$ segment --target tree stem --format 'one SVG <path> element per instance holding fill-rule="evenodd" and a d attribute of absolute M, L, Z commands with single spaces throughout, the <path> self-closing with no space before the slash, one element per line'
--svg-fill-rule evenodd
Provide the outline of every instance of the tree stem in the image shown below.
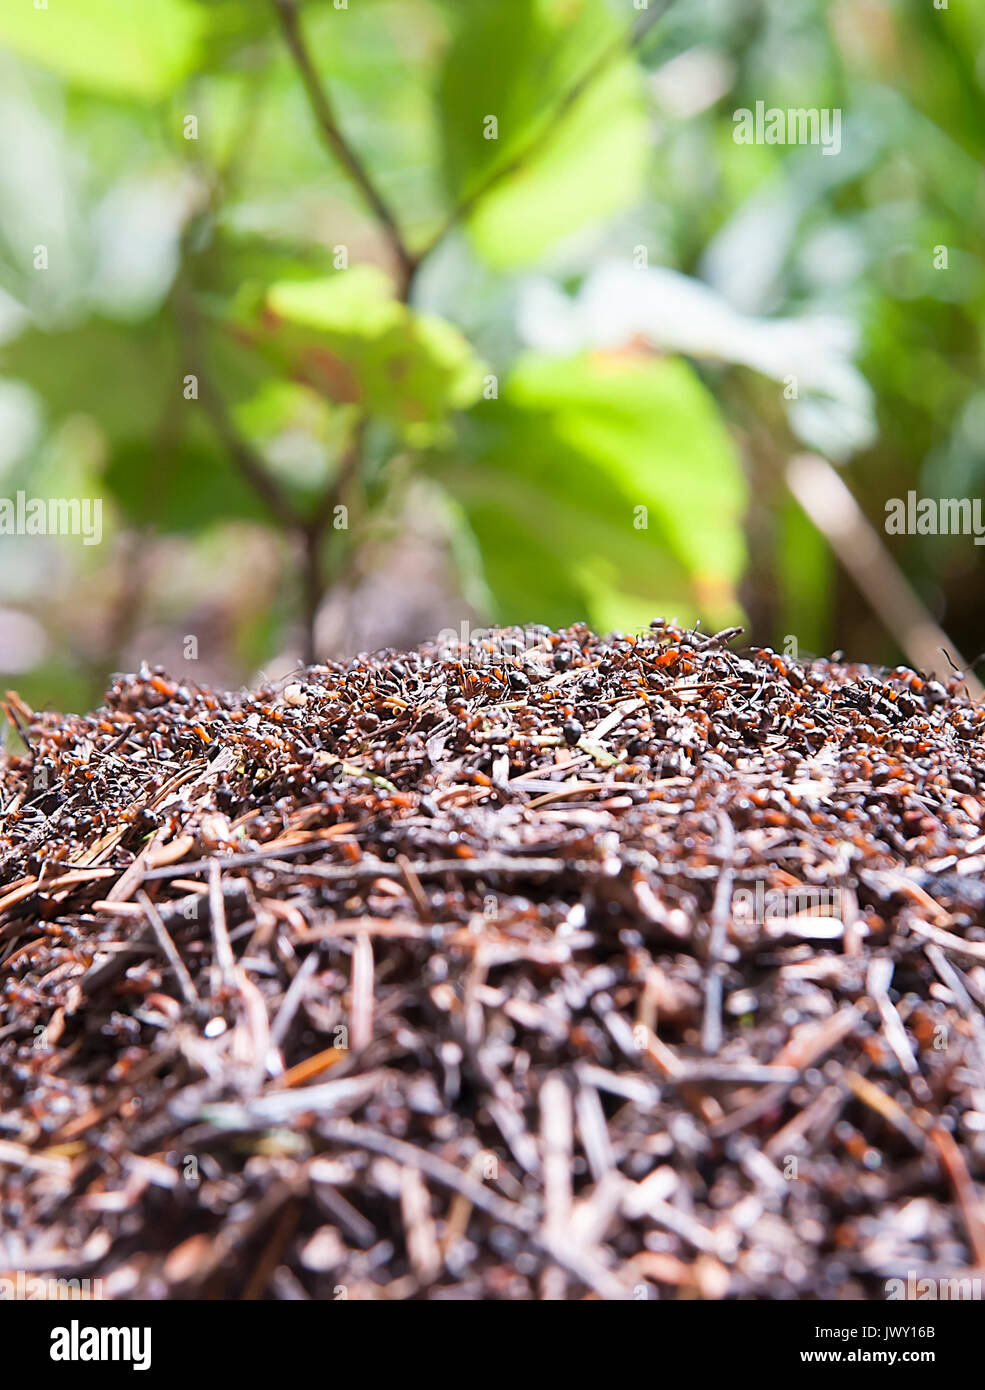
<path fill-rule="evenodd" d="M 375 186 L 361 160 L 348 142 L 339 125 L 327 92 L 319 77 L 300 28 L 295 0 L 272 0 L 279 19 L 286 43 L 297 67 L 322 139 L 362 194 L 367 205 L 378 221 L 389 243 L 397 266 L 400 297 L 406 301 L 418 259 L 410 252 L 394 214 Z"/>

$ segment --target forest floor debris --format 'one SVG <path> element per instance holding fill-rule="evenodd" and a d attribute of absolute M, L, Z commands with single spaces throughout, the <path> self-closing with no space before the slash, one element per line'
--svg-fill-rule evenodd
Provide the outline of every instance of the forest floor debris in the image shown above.
<path fill-rule="evenodd" d="M 0 761 L 0 1271 L 99 1278 L 104 1297 L 366 1298 L 884 1298 L 889 1279 L 974 1277 L 985 1269 L 985 711 L 959 685 L 825 660 L 802 662 L 658 622 L 647 634 L 603 640 L 585 629 L 496 632 L 478 645 L 386 654 L 301 670 L 282 686 L 221 696 L 147 669 L 116 681 L 93 716 L 37 715 L 11 694 L 4 709 L 28 749 Z"/>

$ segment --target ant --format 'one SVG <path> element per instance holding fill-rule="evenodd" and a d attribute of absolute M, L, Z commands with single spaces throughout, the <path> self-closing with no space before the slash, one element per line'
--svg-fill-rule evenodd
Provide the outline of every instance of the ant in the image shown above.
<path fill-rule="evenodd" d="M 940 648 L 942 653 L 954 673 L 948 681 L 948 693 L 952 694 L 956 693 L 962 683 L 966 680 L 967 672 L 959 669 L 945 648 Z M 985 658 L 985 650 L 968 664 L 968 671 L 974 671 L 975 667 Z M 970 692 L 965 684 L 965 696 L 970 699 Z"/>

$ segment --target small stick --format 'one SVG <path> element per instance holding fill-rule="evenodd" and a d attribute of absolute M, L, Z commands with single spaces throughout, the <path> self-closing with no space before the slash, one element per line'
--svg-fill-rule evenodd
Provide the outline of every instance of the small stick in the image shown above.
<path fill-rule="evenodd" d="M 272 1278 L 274 1273 L 300 1217 L 300 1208 L 297 1200 L 290 1200 L 281 1212 L 269 1241 L 241 1297 L 242 1301 L 253 1301 L 261 1298 Z"/>
<path fill-rule="evenodd" d="M 925 952 L 942 982 L 949 988 L 956 998 L 958 1006 L 970 1023 L 983 1074 L 985 1076 L 985 1023 L 980 1009 L 966 987 L 965 979 L 960 971 L 947 960 L 940 948 L 932 944 L 927 944 L 924 948 Z"/>
<path fill-rule="evenodd" d="M 375 878 L 403 879 L 403 871 L 395 864 L 374 860 L 352 865 L 290 865 L 279 862 L 303 853 L 316 853 L 333 844 L 331 837 L 318 840 L 222 857 L 223 869 L 246 867 L 261 863 L 280 872 L 311 875 L 326 881 L 356 881 Z M 456 873 L 476 876 L 490 872 L 505 874 L 539 873 L 554 875 L 582 868 L 576 861 L 489 854 L 471 859 L 413 861 L 409 867 L 419 878 L 439 876 L 445 873 Z M 146 871 L 144 882 L 180 877 L 209 871 L 212 859 L 207 858 Z"/>
<path fill-rule="evenodd" d="M 278 1050 L 285 1039 L 296 1012 L 302 1001 L 309 981 L 318 966 L 319 960 L 318 951 L 314 950 L 305 958 L 286 991 L 270 1030 L 270 1045 Z"/>
<path fill-rule="evenodd" d="M 210 923 L 214 945 L 215 963 L 220 973 L 223 984 L 229 986 L 233 983 L 235 958 L 230 940 L 225 913 L 225 905 L 222 888 L 222 872 L 219 860 L 212 860 L 209 873 L 209 891 Z"/>
<path fill-rule="evenodd" d="M 837 1014 L 817 1025 L 802 1025 L 775 1057 L 773 1065 L 794 1067 L 800 1073 L 814 1065 L 843 1041 L 859 1022 L 862 1015 L 859 1009 L 852 1005 L 847 1005 Z M 711 1137 L 721 1138 L 743 1128 L 773 1108 L 784 1097 L 792 1082 L 785 1082 L 769 1086 L 752 1101 L 715 1122 L 710 1128 Z"/>
<path fill-rule="evenodd" d="M 734 827 L 729 817 L 719 813 L 718 817 L 723 845 L 723 864 L 716 886 L 711 917 L 711 927 L 708 939 L 708 965 L 704 987 L 705 1004 L 702 1028 L 702 1048 L 706 1054 L 715 1055 L 722 1045 L 723 959 L 727 942 L 727 922 L 734 880 L 733 860 L 735 840 Z"/>
<path fill-rule="evenodd" d="M 68 1157 L 36 1154 L 21 1144 L 5 1140 L 0 1140 L 0 1165 L 9 1165 L 27 1171 L 34 1171 L 67 1180 L 71 1174 L 72 1163 Z"/>
<path fill-rule="evenodd" d="M 430 904 L 421 884 L 420 879 L 406 855 L 398 854 L 395 861 L 402 871 L 409 893 L 423 920 L 427 922 L 431 920 L 431 913 Z"/>
<path fill-rule="evenodd" d="M 547 1236 L 562 1237 L 570 1221 L 572 1203 L 571 1170 L 573 1142 L 572 1100 L 568 1086 L 561 1077 L 554 1075 L 545 1080 L 540 1090 L 542 1168 L 544 1191 L 544 1231 Z M 566 1287 L 564 1272 L 555 1266 L 545 1271 L 542 1283 L 543 1298 L 553 1301 L 564 1300 Z"/>
<path fill-rule="evenodd" d="M 374 982 L 374 958 L 371 936 L 365 932 L 359 932 L 353 950 L 351 982 L 351 1044 L 355 1052 L 360 1052 L 372 1042 L 373 1030 Z"/>
<path fill-rule="evenodd" d="M 615 1162 L 604 1111 L 595 1084 L 582 1076 L 575 1103 L 578 1128 L 589 1165 L 596 1183 L 600 1183 L 608 1172 L 615 1171 Z"/>
<path fill-rule="evenodd" d="M 961 1151 L 951 1134 L 938 1124 L 930 1130 L 930 1138 L 937 1149 L 943 1166 L 952 1185 L 964 1219 L 976 1265 L 985 1265 L 985 1224 L 979 1199 Z"/>
<path fill-rule="evenodd" d="M 976 959 L 985 961 L 985 942 L 967 940 L 952 933 L 932 927 L 910 916 L 906 924 L 909 929 L 944 949 Z"/>
<path fill-rule="evenodd" d="M 190 1008 L 198 1009 L 201 1002 L 192 979 L 158 910 L 143 890 L 138 890 L 136 896 L 146 914 L 157 942 L 165 955 L 176 977 L 181 991 L 186 1003 Z"/>
<path fill-rule="evenodd" d="M 468 1198 L 473 1207 L 485 1212 L 499 1222 L 525 1234 L 533 1244 L 604 1298 L 627 1299 L 630 1292 L 623 1282 L 586 1252 L 569 1247 L 568 1242 L 539 1233 L 537 1218 L 530 1209 L 501 1197 L 445 1160 L 415 1145 L 380 1132 L 369 1126 L 348 1121 L 323 1120 L 317 1125 L 320 1135 L 330 1142 L 383 1154 L 401 1164 L 413 1164 L 434 1181 Z"/>
<path fill-rule="evenodd" d="M 888 990 L 894 974 L 894 963 L 886 957 L 874 957 L 869 963 L 866 979 L 866 990 L 876 1003 L 883 1021 L 886 1038 L 901 1067 L 911 1077 L 919 1074 L 919 1067 L 899 1015 L 889 996 Z"/>
<path fill-rule="evenodd" d="M 442 1267 L 442 1259 L 432 1214 L 430 1193 L 419 1169 L 414 1166 L 406 1165 L 401 1169 L 400 1198 L 401 1213 L 406 1235 L 406 1248 L 411 1267 L 422 1284 L 429 1285 L 437 1279 Z"/>
<path fill-rule="evenodd" d="M 448 874 L 470 877 L 480 877 L 490 873 L 507 876 L 544 875 L 557 875 L 579 868 L 577 862 L 555 859 L 523 858 L 492 853 L 469 859 L 418 861 L 409 864 L 410 870 L 420 879 L 438 877 Z M 283 871 L 310 876 L 325 882 L 371 881 L 376 878 L 405 879 L 405 871 L 398 865 L 379 860 L 364 861 L 348 865 L 283 865 Z M 282 869 L 276 862 L 269 867 Z"/>
<path fill-rule="evenodd" d="M 844 1074 L 844 1079 L 856 1097 L 907 1138 L 918 1152 L 925 1148 L 925 1135 L 900 1106 L 878 1086 L 867 1078 L 854 1071 L 849 1071 Z"/>

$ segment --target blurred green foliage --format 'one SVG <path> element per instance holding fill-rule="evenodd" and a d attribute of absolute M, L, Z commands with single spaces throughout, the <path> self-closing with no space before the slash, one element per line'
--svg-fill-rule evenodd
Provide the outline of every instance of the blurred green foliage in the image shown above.
<path fill-rule="evenodd" d="M 290 9 L 271 0 L 59 0 L 48 9 L 5 5 L 0 22 L 0 493 L 104 498 L 104 543 L 0 537 L 0 670 L 36 701 L 88 703 L 109 669 L 141 653 L 179 669 L 187 634 L 200 634 L 209 674 L 233 681 L 300 643 L 322 593 L 355 592 L 425 505 L 456 572 L 448 585 L 479 619 L 635 628 L 659 613 L 720 625 L 745 616 L 758 640 L 894 660 L 893 644 L 839 574 L 825 541 L 783 488 L 782 459 L 804 445 L 831 456 L 877 528 L 889 496 L 981 494 L 985 472 L 983 161 L 985 137 L 985 10 L 951 0 L 673 0 L 304 0 L 296 26 L 345 153 L 334 147 L 290 40 Z M 972 655 L 979 650 L 981 553 L 966 537 L 895 539 L 893 553 L 934 614 Z M 831 159 L 815 146 L 735 145 L 733 112 L 757 103 L 843 111 L 842 150 Z"/>

